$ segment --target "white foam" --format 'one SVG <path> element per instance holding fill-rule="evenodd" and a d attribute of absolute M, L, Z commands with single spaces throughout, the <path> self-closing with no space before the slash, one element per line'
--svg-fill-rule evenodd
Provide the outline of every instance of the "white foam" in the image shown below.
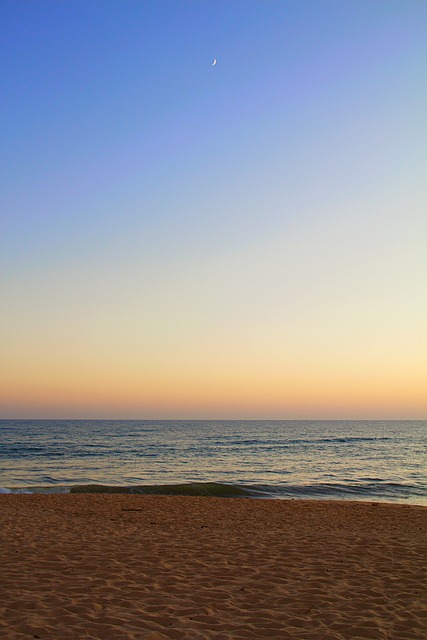
<path fill-rule="evenodd" d="M 11 489 L 4 487 L 0 487 L 0 494 L 30 494 L 33 492 L 27 489 Z"/>

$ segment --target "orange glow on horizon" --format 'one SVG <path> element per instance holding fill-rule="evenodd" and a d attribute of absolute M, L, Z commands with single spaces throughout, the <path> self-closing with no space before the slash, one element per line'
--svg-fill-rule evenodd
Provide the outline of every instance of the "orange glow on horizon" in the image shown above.
<path fill-rule="evenodd" d="M 8 381 L 2 381 L 2 396 L 0 400 L 3 415 L 68 417 L 181 418 L 193 417 L 208 418 L 319 418 L 422 418 L 427 408 L 423 385 L 413 380 L 409 383 L 396 373 L 373 372 L 369 377 L 358 371 L 337 374 L 321 371 L 312 373 L 286 370 L 281 372 L 264 370 L 222 372 L 217 370 L 202 371 L 140 373 L 98 369 L 94 367 L 88 370 L 68 368 L 66 377 L 53 370 L 17 372 L 15 379 L 9 374 Z"/>

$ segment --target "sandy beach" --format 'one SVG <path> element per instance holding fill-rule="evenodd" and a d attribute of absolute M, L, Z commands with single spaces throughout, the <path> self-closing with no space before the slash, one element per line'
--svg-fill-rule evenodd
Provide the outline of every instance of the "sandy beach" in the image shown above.
<path fill-rule="evenodd" d="M 38 638 L 47 640 L 60 639 L 144 640 L 213 638 L 217 640 L 261 638 L 326 640 L 339 639 L 424 639 L 427 633 L 426 560 L 427 507 L 375 503 L 231 499 L 188 497 L 70 494 L 66 495 L 0 495 L 1 579 L 0 638 L 12 640 Z"/>

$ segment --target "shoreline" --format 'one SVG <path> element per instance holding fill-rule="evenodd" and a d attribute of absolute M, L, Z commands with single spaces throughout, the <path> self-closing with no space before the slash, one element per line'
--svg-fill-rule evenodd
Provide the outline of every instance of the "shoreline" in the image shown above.
<path fill-rule="evenodd" d="M 426 637 L 425 573 L 421 570 L 426 559 L 427 507 L 419 505 L 348 500 L 263 499 L 167 496 L 124 494 L 66 494 L 0 494 L 0 527 L 3 598 L 0 619 L 0 636 L 13 640 L 37 637 L 55 639 L 146 640 L 211 638 L 218 640 L 262 638 L 324 640 L 367 638 L 400 640 Z"/>
<path fill-rule="evenodd" d="M 345 502 L 379 502 L 383 504 L 394 504 L 422 506 L 427 507 L 427 496 L 416 492 L 408 495 L 393 495 L 396 490 L 394 485 L 390 488 L 383 484 L 381 493 L 375 488 L 357 485 L 351 486 L 337 483 L 332 485 L 321 484 L 312 486 L 300 485 L 273 485 L 254 483 L 235 483 L 215 481 L 200 481 L 198 482 L 172 482 L 164 484 L 115 484 L 97 483 L 83 484 L 23 486 L 13 487 L 0 486 L 0 495 L 50 495 L 81 494 L 95 495 L 104 494 L 111 495 L 115 494 L 141 496 L 173 496 L 235 498 L 243 498 L 277 500 L 297 500 Z"/>

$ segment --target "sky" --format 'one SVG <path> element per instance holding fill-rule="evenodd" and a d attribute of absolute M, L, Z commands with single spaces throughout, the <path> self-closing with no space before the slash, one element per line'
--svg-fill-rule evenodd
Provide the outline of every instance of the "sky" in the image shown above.
<path fill-rule="evenodd" d="M 0 418 L 27 418 L 423 419 L 427 408 L 427 2 L 417 0 L 1 0 L 0 13 Z"/>

